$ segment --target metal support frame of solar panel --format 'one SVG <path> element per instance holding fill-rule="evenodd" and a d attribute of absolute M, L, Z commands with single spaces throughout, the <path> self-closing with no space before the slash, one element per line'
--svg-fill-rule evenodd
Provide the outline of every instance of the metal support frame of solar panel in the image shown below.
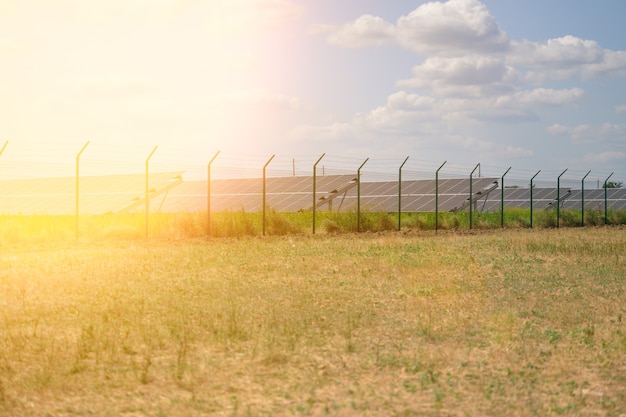
<path fill-rule="evenodd" d="M 398 212 L 398 182 L 369 182 L 361 184 L 361 207 L 367 210 L 375 211 Z M 435 180 L 408 180 L 402 182 L 402 212 L 435 212 Z M 469 179 L 444 179 L 439 181 L 439 204 L 442 211 L 450 210 L 460 205 L 469 193 Z M 357 202 L 357 193 L 353 188 L 348 194 L 342 207 L 342 211 L 355 210 Z M 473 189 L 478 190 L 483 189 L 498 180 L 492 178 L 478 178 L 473 180 Z"/>
<path fill-rule="evenodd" d="M 157 197 L 162 196 L 159 206 L 152 208 L 156 211 L 161 211 L 168 194 L 171 189 L 182 183 L 182 177 L 178 176 L 166 184 L 159 187 L 150 187 L 147 198 L 151 201 L 156 199 Z M 135 197 L 132 202 L 117 210 L 116 213 L 125 213 L 132 212 L 139 208 L 143 208 L 146 201 L 145 189 L 143 195 Z"/>
<path fill-rule="evenodd" d="M 69 215 L 75 213 L 76 185 L 76 177 L 63 177 L 59 178 L 44 178 L 0 180 L 0 214 L 22 214 Z M 145 194 L 145 174 L 127 174 L 125 175 L 97 176 L 85 176 L 79 177 L 80 188 L 79 192 L 80 214 L 101 214 L 115 212 L 131 204 L 138 199 L 143 199 Z M 153 196 L 165 187 L 171 187 L 182 181 L 181 172 L 149 173 L 149 184 Z"/>
<path fill-rule="evenodd" d="M 546 209 L 556 209 L 557 205 L 558 205 L 562 208 L 565 201 L 571 197 L 571 189 L 564 189 L 566 190 L 561 189 L 560 193 L 551 201 L 547 204 Z"/>
<path fill-rule="evenodd" d="M 488 185 L 488 186 L 477 191 L 472 190 L 472 196 L 468 196 L 464 201 L 462 205 L 454 208 L 451 210 L 454 212 L 462 211 L 469 208 L 473 203 L 478 209 L 478 204 L 480 201 L 482 205 L 480 209 L 481 212 L 484 211 L 487 201 L 492 191 L 494 191 L 498 186 L 498 181 L 494 181 Z"/>
<path fill-rule="evenodd" d="M 450 211 L 462 205 L 465 199 L 469 198 L 469 179 L 466 178 L 462 179 L 439 179 L 439 211 Z M 410 204 L 412 199 L 416 199 L 412 209 L 408 209 L 405 211 L 418 212 L 434 212 L 436 196 L 435 193 L 436 187 L 435 180 L 424 180 L 428 182 L 424 184 L 419 184 L 420 190 L 419 194 L 414 192 L 406 186 L 407 194 L 403 194 L 403 204 L 405 199 L 408 200 L 405 204 Z M 474 193 L 489 187 L 499 179 L 493 178 L 481 178 L 473 178 L 472 187 Z M 405 190 L 405 186 L 403 186 L 403 191 Z"/>
<path fill-rule="evenodd" d="M 335 209 L 340 210 L 347 195 L 350 190 L 359 185 L 358 179 L 359 178 L 355 177 L 346 183 L 343 183 L 340 187 L 332 189 L 330 192 L 324 193 L 318 198 L 316 194 L 316 199 L 315 203 L 310 206 L 306 211 L 311 210 L 314 208 L 318 209 L 324 207 L 322 206 L 327 206 L 329 211 L 333 211 L 333 203 L 335 199 L 339 199 L 339 206 Z"/>
<path fill-rule="evenodd" d="M 530 207 L 530 188 L 505 188 L 504 193 L 504 202 L 505 208 L 522 208 L 526 209 Z M 554 202 L 557 196 L 557 188 L 533 188 L 533 209 L 544 209 Z M 500 188 L 499 192 L 491 193 L 485 207 L 485 211 L 490 212 L 500 211 L 502 200 Z M 561 188 L 561 194 L 564 195 L 570 190 Z"/>

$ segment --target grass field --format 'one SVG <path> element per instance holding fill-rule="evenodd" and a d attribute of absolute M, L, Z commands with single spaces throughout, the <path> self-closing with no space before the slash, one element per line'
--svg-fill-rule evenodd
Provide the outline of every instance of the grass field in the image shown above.
<path fill-rule="evenodd" d="M 396 232 L 203 239 L 162 240 L 40 241 L 34 243 L 19 239 L 0 245 L 0 416 L 354 416 L 626 416 L 626 231 L 625 227 L 528 230 L 522 229 L 470 232 Z"/>
<path fill-rule="evenodd" d="M 88 241 L 143 239 L 147 237 L 161 239 L 202 238 L 208 236 L 207 216 L 206 212 L 151 213 L 147 220 L 144 213 L 109 214 L 101 215 L 82 215 L 78 219 L 73 215 L 12 215 L 0 214 L 0 247 L 5 244 L 70 241 L 80 239 Z M 379 212 L 362 210 L 359 217 L 356 211 L 340 212 L 319 212 L 316 216 L 316 232 L 321 233 L 339 234 L 357 232 L 360 224 L 360 232 L 377 232 L 398 230 L 398 213 Z M 536 210 L 533 215 L 534 222 L 531 227 L 529 209 L 510 208 L 505 210 L 503 215 L 499 212 L 473 213 L 473 230 L 498 230 L 503 226 L 510 229 L 528 228 L 556 228 L 557 218 L 555 210 Z M 212 213 L 210 233 L 212 237 L 264 236 L 263 212 L 246 212 L 241 210 Z M 435 213 L 402 213 L 400 224 L 402 230 L 419 231 L 452 230 L 470 230 L 469 212 L 442 212 L 436 222 Z M 268 208 L 265 215 L 265 236 L 280 236 L 312 233 L 313 218 L 311 212 L 284 213 Z M 597 210 L 585 210 L 585 226 L 597 226 L 606 225 L 621 226 L 626 225 L 626 211 L 609 210 L 606 214 Z M 574 210 L 562 210 L 559 220 L 559 227 L 580 227 L 582 222 L 582 212 Z"/>

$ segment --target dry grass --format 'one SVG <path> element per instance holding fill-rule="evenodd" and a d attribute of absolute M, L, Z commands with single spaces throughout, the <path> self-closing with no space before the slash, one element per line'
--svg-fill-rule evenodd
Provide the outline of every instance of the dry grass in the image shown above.
<path fill-rule="evenodd" d="M 0 416 L 15 416 L 272 415 L 507 416 L 585 415 L 624 416 L 626 408 L 626 236 L 624 228 L 597 229 L 523 230 L 472 233 L 397 233 L 200 240 L 14 244 L 2 248 L 0 267 Z"/>

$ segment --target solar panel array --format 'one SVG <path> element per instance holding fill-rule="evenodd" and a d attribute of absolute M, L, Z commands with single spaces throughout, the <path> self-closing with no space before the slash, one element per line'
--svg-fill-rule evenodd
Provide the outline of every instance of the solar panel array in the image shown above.
<path fill-rule="evenodd" d="M 232 211 L 241 210 L 252 212 L 262 210 L 262 179 L 216 180 L 211 183 L 211 210 L 216 211 Z M 269 207 L 281 212 L 294 212 L 302 210 L 308 210 L 312 207 L 313 177 L 307 176 L 272 178 L 266 180 L 266 202 Z M 185 182 L 170 192 L 163 206 L 163 211 L 169 212 L 202 210 L 207 206 L 207 181 L 202 181 Z M 373 211 L 398 211 L 398 182 L 361 182 L 361 209 Z M 402 211 L 409 212 L 435 211 L 435 180 L 410 180 L 402 182 Z M 451 210 L 463 204 L 464 200 L 469 197 L 469 179 L 441 179 L 439 183 L 439 210 Z M 355 179 L 356 175 L 317 176 L 316 189 L 316 197 L 318 201 L 335 190 L 339 190 Z M 352 187 L 346 192 L 334 197 L 332 205 L 323 207 L 319 210 L 349 211 L 357 209 L 358 187 Z M 475 192 L 487 187 L 496 180 L 492 178 L 476 178 L 472 184 Z"/>
<path fill-rule="evenodd" d="M 557 193 L 557 188 L 534 188 L 532 197 L 533 203 L 533 209 L 548 209 L 555 208 L 557 196 L 561 199 L 561 207 L 565 209 L 580 210 L 582 206 L 582 190 L 563 188 Z M 505 188 L 504 193 L 504 203 L 505 207 L 530 208 L 530 188 L 525 188 L 509 189 Z M 605 189 L 591 189 L 584 192 L 584 197 L 585 209 L 590 209 L 603 210 L 605 199 Z M 622 188 L 617 188 L 613 189 L 607 189 L 607 203 L 608 209 L 615 210 L 626 210 L 626 189 Z M 499 211 L 501 208 L 501 188 L 496 192 L 491 194 L 485 206 L 485 211 Z"/>
<path fill-rule="evenodd" d="M 66 215 L 75 213 L 75 178 L 40 178 L 40 179 L 0 180 L 0 214 L 37 214 Z M 144 210 L 145 174 L 80 177 L 80 214 L 112 213 Z M 207 181 L 182 181 L 182 172 L 150 173 L 149 177 L 151 210 L 166 212 L 190 212 L 207 210 Z M 263 180 L 259 178 L 243 179 L 220 179 L 211 181 L 211 211 L 236 211 L 257 212 L 263 208 Z M 294 212 L 311 209 L 313 202 L 313 176 L 269 177 L 265 184 L 267 206 L 281 212 Z M 316 176 L 316 199 L 318 203 L 331 200 L 317 209 L 349 212 L 357 207 L 358 191 L 355 174 Z M 436 183 L 434 179 L 424 180 L 404 180 L 401 185 L 401 212 L 434 212 L 436 208 Z M 398 181 L 362 182 L 360 188 L 362 210 L 398 212 Z M 470 183 L 469 178 L 453 179 L 440 179 L 438 185 L 439 211 L 449 211 L 468 207 Z M 501 206 L 501 189 L 496 187 L 499 179 L 478 177 L 472 180 L 472 192 L 477 200 L 475 206 L 478 210 L 499 211 Z M 504 207 L 530 208 L 530 188 L 505 188 L 504 193 Z M 533 209 L 556 207 L 557 188 L 533 188 Z M 561 188 L 562 208 L 580 210 L 582 190 Z M 609 209 L 626 210 L 626 189 L 608 189 L 607 196 Z M 604 204 L 604 189 L 585 190 L 585 208 L 590 209 L 602 209 Z"/>
<path fill-rule="evenodd" d="M 211 185 L 211 209 L 215 211 L 232 211 L 241 210 L 253 212 L 262 210 L 263 186 L 261 178 L 248 179 L 214 180 Z M 266 204 L 279 212 L 294 212 L 312 208 L 313 177 L 309 176 L 290 177 L 268 178 L 266 182 Z M 401 212 L 434 212 L 436 208 L 436 179 L 425 180 L 403 180 L 401 186 Z M 163 211 L 170 212 L 205 210 L 207 203 L 207 181 L 202 181 L 185 182 L 171 190 L 163 205 Z M 360 189 L 362 210 L 398 212 L 398 181 L 362 182 Z M 463 206 L 469 198 L 469 178 L 456 179 L 439 179 L 438 200 L 440 211 L 452 211 Z M 495 188 L 488 194 L 484 192 L 497 186 L 498 179 L 479 177 L 472 180 L 472 193 L 479 198 L 475 205 L 478 209 L 486 211 L 499 211 L 501 207 L 501 188 Z M 347 184 L 356 179 L 356 175 L 317 176 L 316 191 L 317 201 L 332 194 L 333 190 L 340 190 Z M 356 186 L 334 197 L 331 204 L 321 206 L 319 210 L 347 211 L 356 210 L 358 191 Z M 530 188 L 505 188 L 504 207 L 530 208 Z M 557 195 L 557 188 L 533 188 L 533 209 L 549 208 L 554 205 Z M 608 189 L 609 209 L 626 210 L 626 189 Z M 565 189 L 561 188 L 560 198 L 569 194 L 561 206 L 566 209 L 580 209 L 581 190 Z M 585 190 L 585 208 L 593 209 L 604 203 L 604 189 Z"/>
<path fill-rule="evenodd" d="M 243 210 L 247 212 L 254 212 L 262 210 L 263 202 L 263 182 L 261 178 L 253 178 L 249 179 L 237 179 L 215 180 L 211 181 L 211 211 L 234 211 Z M 266 183 L 266 202 L 268 206 L 278 211 L 295 212 L 312 206 L 313 181 L 312 177 L 300 176 L 289 177 L 267 178 Z M 181 184 L 170 192 L 163 206 L 163 211 L 168 212 L 190 211 L 205 210 L 207 206 L 207 195 L 208 189 L 206 181 L 189 181 Z M 340 187 L 354 178 L 354 175 L 317 176 L 316 189 L 316 194 L 319 198 L 324 194 Z"/>
<path fill-rule="evenodd" d="M 75 213 L 76 191 L 76 179 L 69 177 L 49 178 L 5 180 L 0 181 L 0 214 L 28 214 L 66 215 Z M 142 205 L 145 201 L 145 174 L 131 174 L 125 175 L 81 177 L 79 183 L 79 209 L 81 214 L 93 214 L 116 213 Z M 182 172 L 165 172 L 149 174 L 149 191 L 152 205 L 157 208 L 158 196 L 165 196 L 164 191 L 182 182 Z"/>

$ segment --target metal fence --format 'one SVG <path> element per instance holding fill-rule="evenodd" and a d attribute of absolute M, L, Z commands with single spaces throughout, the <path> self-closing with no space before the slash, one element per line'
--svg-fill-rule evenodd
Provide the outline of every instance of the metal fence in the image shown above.
<path fill-rule="evenodd" d="M 189 161 L 167 155 L 157 159 L 158 147 L 153 147 L 141 161 L 134 161 L 86 157 L 90 145 L 87 141 L 74 156 L 73 163 L 23 160 L 3 156 L 9 145 L 7 141 L 0 149 L 0 214 L 12 214 L 28 211 L 15 206 L 20 190 L 37 185 L 24 201 L 37 209 L 30 212 L 48 214 L 73 214 L 76 218 L 76 237 L 79 235 L 79 214 L 95 211 L 84 197 L 100 195 L 100 207 L 116 206 L 103 212 L 143 211 L 145 215 L 145 229 L 148 234 L 151 204 L 158 196 L 166 196 L 184 184 L 195 186 L 194 200 L 204 199 L 203 207 L 195 206 L 196 210 L 207 210 L 207 235 L 211 234 L 211 212 L 215 210 L 213 200 L 221 194 L 215 190 L 217 184 L 229 181 L 235 194 L 245 181 L 253 183 L 257 190 L 248 192 L 249 197 L 258 199 L 265 229 L 265 212 L 272 201 L 268 196 L 286 193 L 268 189 L 268 182 L 276 179 L 299 178 L 307 185 L 297 192 L 309 199 L 308 208 L 312 213 L 312 232 L 316 229 L 316 211 L 320 209 L 320 198 L 328 199 L 332 192 L 339 194 L 337 187 L 318 189 L 318 184 L 330 178 L 354 179 L 352 186 L 343 195 L 348 202 L 343 209 L 356 210 L 359 231 L 363 200 L 367 202 L 365 208 L 398 212 L 398 229 L 402 213 L 409 211 L 434 211 L 437 230 L 440 210 L 443 206 L 449 211 L 448 202 L 439 200 L 442 195 L 450 195 L 451 191 L 439 188 L 452 181 L 467 186 L 456 191 L 455 210 L 469 210 L 469 225 L 471 229 L 478 201 L 483 203 L 482 209 L 504 213 L 505 207 L 528 207 L 530 211 L 530 227 L 533 222 L 534 199 L 544 202 L 549 199 L 556 212 L 558 228 L 561 209 L 581 209 L 583 226 L 585 209 L 602 202 L 606 224 L 609 209 L 622 210 L 623 190 L 612 190 L 609 186 L 620 185 L 625 173 L 603 173 L 593 176 L 591 171 L 565 170 L 543 170 L 531 171 L 477 164 L 473 166 L 406 158 L 395 160 L 368 158 L 361 159 L 328 155 L 270 156 L 266 158 L 241 154 L 222 154 L 218 151 L 207 155 L 204 163 L 199 162 L 202 156 Z M 52 194 L 63 196 L 66 208 L 68 198 L 73 197 L 73 212 L 56 213 Z M 428 209 L 417 210 L 406 205 L 420 195 L 432 199 Z M 385 204 L 373 205 L 372 189 L 379 188 L 386 184 Z M 419 182 L 430 181 L 430 190 L 420 192 L 410 189 Z M 485 196 L 485 182 L 495 184 Z M 143 191 L 138 193 L 138 183 L 142 183 Z M 69 185 L 68 179 L 73 179 L 73 190 Z M 541 192 L 557 194 L 544 197 Z M 389 209 L 394 199 L 395 210 Z"/>

